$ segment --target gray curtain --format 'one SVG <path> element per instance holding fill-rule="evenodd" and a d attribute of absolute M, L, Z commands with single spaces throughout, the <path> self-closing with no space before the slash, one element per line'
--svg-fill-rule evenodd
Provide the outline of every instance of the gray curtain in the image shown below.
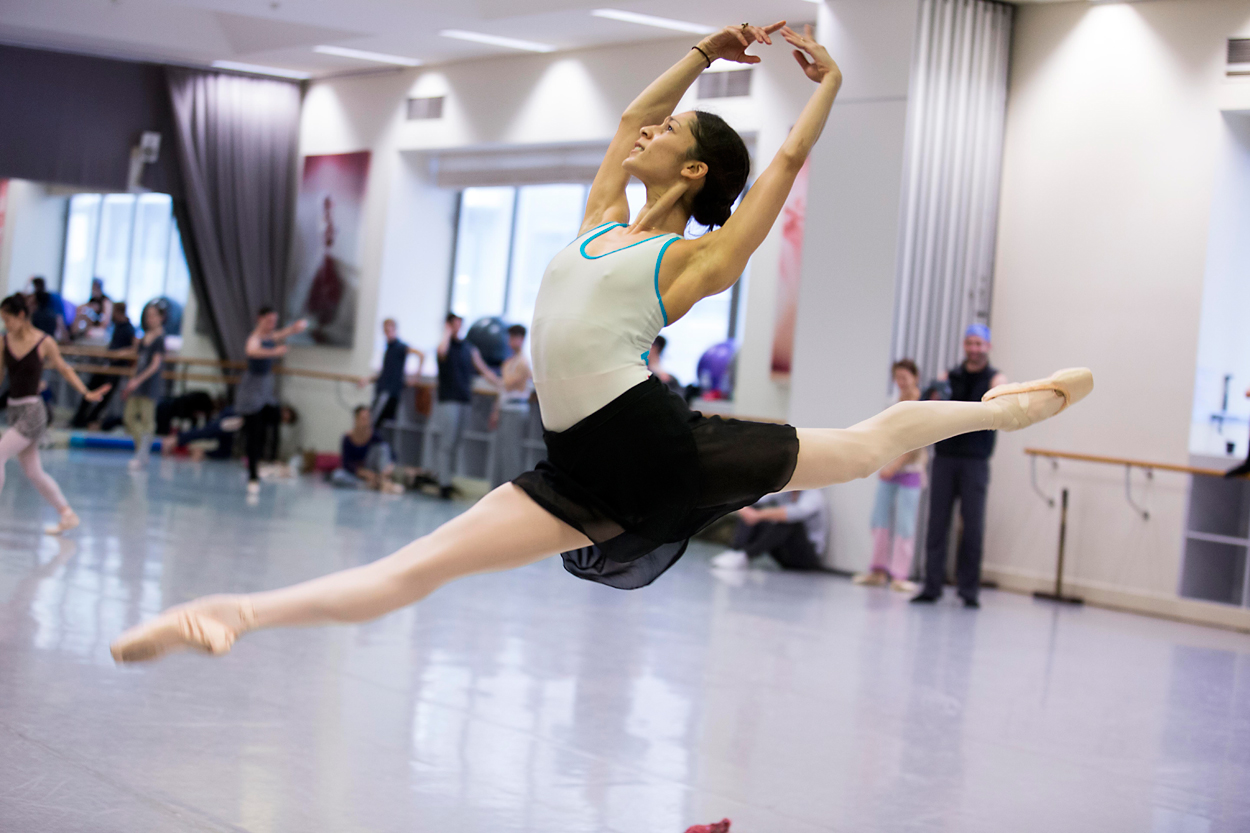
<path fill-rule="evenodd" d="M 893 357 L 916 359 L 925 380 L 960 361 L 963 329 L 972 322 L 989 323 L 1013 7 L 988 0 L 922 0 L 911 83 L 893 345 Z"/>
<path fill-rule="evenodd" d="M 175 124 L 175 143 L 184 186 L 189 254 L 202 314 L 206 314 L 222 357 L 240 361 L 258 309 L 266 304 L 285 309 L 287 267 L 293 221 L 301 89 L 296 83 L 169 67 L 167 77 Z"/>

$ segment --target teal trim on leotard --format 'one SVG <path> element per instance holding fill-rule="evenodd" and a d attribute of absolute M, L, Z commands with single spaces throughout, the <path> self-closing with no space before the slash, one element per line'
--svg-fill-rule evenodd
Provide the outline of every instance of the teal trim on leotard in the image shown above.
<path fill-rule="evenodd" d="M 668 247 L 681 238 L 678 236 L 674 236 L 662 246 L 657 257 L 654 280 L 655 293 L 662 313 L 665 326 L 667 326 L 669 322 L 666 311 L 659 288 L 659 275 L 663 257 Z"/>
<path fill-rule="evenodd" d="M 649 361 L 649 357 L 650 349 L 641 354 L 642 360 L 645 366 Z"/>
<path fill-rule="evenodd" d="M 580 245 L 580 252 L 582 256 L 588 259 L 598 259 L 650 241 L 656 239 L 666 236 L 666 234 L 656 235 L 618 249 L 609 251 L 597 256 L 591 256 L 586 253 L 586 247 L 589 243 L 615 226 L 624 226 L 624 224 L 617 222 L 610 224 L 607 228 L 603 228 L 590 236 Z"/>

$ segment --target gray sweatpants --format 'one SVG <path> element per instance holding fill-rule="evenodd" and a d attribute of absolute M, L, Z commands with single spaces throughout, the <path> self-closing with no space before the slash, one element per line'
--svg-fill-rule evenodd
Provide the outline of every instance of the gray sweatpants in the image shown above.
<path fill-rule="evenodd" d="M 440 486 L 451 486 L 458 455 L 471 407 L 471 403 L 454 401 L 440 402 L 435 403 L 432 421 L 431 458 Z"/>
<path fill-rule="evenodd" d="M 529 405 L 521 407 L 505 407 L 500 410 L 499 421 L 495 436 L 495 464 L 492 476 L 492 486 L 497 486 L 510 481 L 526 471 L 526 455 L 523 444 L 530 419 Z"/>

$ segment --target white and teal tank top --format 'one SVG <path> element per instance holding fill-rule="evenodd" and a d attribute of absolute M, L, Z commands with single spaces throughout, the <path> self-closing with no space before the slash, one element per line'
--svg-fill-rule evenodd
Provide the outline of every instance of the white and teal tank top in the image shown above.
<path fill-rule="evenodd" d="M 649 377 L 646 356 L 658 332 L 668 323 L 658 285 L 660 265 L 665 251 L 680 235 L 662 234 L 597 256 L 586 253 L 587 244 L 621 223 L 607 223 L 583 234 L 555 256 L 547 267 L 537 296 L 533 320 L 531 348 L 533 377 L 544 427 L 550 431 L 564 431 Z"/>

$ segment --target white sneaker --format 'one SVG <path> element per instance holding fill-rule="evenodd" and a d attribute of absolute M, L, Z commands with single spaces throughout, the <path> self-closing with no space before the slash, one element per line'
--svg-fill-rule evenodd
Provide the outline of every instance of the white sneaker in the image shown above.
<path fill-rule="evenodd" d="M 247 484 L 247 496 L 257 496 L 260 492 L 260 481 L 249 480 Z"/>
<path fill-rule="evenodd" d="M 727 550 L 715 556 L 711 560 L 711 567 L 714 569 L 729 570 L 743 570 L 747 569 L 749 562 L 749 558 L 745 552 L 736 550 Z"/>
<path fill-rule="evenodd" d="M 147 467 L 147 461 L 136 457 L 127 462 L 130 471 L 135 472 L 144 471 Z"/>

